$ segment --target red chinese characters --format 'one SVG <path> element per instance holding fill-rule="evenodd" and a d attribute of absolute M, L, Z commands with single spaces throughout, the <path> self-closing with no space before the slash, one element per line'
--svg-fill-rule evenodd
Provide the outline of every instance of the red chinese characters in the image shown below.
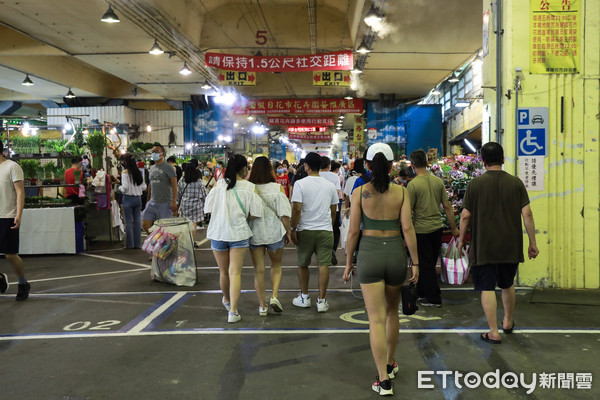
<path fill-rule="evenodd" d="M 205 53 L 205 65 L 225 70 L 233 71 L 278 72 L 313 71 L 326 70 L 351 70 L 353 66 L 353 54 L 351 50 L 311 55 L 291 56 L 249 56 L 214 53 Z"/>

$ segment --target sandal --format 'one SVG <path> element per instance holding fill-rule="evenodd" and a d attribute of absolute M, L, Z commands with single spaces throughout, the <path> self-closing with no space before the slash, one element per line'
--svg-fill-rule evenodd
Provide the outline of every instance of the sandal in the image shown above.
<path fill-rule="evenodd" d="M 480 339 L 486 342 L 493 344 L 500 344 L 503 342 L 500 340 L 491 339 L 489 336 L 489 331 L 488 333 L 484 333 L 480 335 Z"/>
<path fill-rule="evenodd" d="M 515 322 L 513 319 L 513 323 L 511 328 L 506 328 L 502 327 L 503 331 L 503 333 L 508 334 L 512 334 L 513 332 L 513 330 L 515 326 Z"/>

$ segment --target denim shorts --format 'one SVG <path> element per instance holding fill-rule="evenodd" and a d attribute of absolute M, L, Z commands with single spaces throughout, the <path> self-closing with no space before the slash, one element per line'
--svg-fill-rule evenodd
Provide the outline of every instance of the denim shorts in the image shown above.
<path fill-rule="evenodd" d="M 211 238 L 211 249 L 217 251 L 227 251 L 232 248 L 249 248 L 249 239 L 238 241 L 229 242 L 225 241 L 213 240 Z"/>
<path fill-rule="evenodd" d="M 275 252 L 280 249 L 284 247 L 285 243 L 284 238 L 283 238 L 279 241 L 271 244 L 265 245 L 254 245 L 250 244 L 250 246 L 249 246 L 251 250 L 254 249 L 264 247 L 270 252 Z"/>
<path fill-rule="evenodd" d="M 155 202 L 151 200 L 151 201 L 147 203 L 145 208 L 142 213 L 142 220 L 147 221 L 154 221 L 159 219 L 168 218 L 174 217 L 170 208 L 170 203 L 161 203 Z"/>

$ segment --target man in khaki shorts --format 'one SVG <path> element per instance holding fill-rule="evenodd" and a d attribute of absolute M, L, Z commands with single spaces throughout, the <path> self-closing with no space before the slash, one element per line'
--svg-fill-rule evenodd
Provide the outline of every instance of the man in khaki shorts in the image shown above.
<path fill-rule="evenodd" d="M 339 199 L 334 184 L 319 176 L 321 158 L 317 153 L 311 152 L 305 158 L 305 168 L 308 176 L 294 183 L 292 198 L 292 217 L 291 221 L 292 235 L 292 240 L 297 247 L 299 269 L 298 274 L 301 292 L 293 301 L 293 305 L 304 308 L 309 308 L 312 304 L 308 293 L 309 275 L 308 267 L 313 253 L 316 255 L 319 272 L 319 295 L 317 299 L 317 312 L 326 312 L 330 307 L 325 297 L 329 280 L 329 266 L 331 262 L 333 239 L 333 222 L 335 218 Z"/>

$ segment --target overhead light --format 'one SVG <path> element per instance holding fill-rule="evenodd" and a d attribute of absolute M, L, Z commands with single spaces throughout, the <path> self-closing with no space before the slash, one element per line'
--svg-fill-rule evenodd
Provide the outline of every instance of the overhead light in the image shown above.
<path fill-rule="evenodd" d="M 254 116 L 250 115 L 247 117 L 248 120 L 253 121 L 254 120 Z"/>
<path fill-rule="evenodd" d="M 65 122 L 64 129 L 65 131 L 69 131 L 73 129 L 73 125 L 69 122 L 67 122 L 66 124 Z"/>
<path fill-rule="evenodd" d="M 373 5 L 372 5 L 369 11 L 365 17 L 364 20 L 365 24 L 370 27 L 374 27 L 378 25 L 381 21 L 382 17 Z"/>
<path fill-rule="evenodd" d="M 351 73 L 358 74 L 359 74 L 363 72 L 358 65 L 359 64 L 355 64 L 353 70 L 352 68 Z"/>
<path fill-rule="evenodd" d="M 359 47 L 357 48 L 356 52 L 362 54 L 366 54 L 370 52 L 371 51 L 366 44 L 364 40 L 363 40 Z"/>
<path fill-rule="evenodd" d="M 69 89 L 66 95 L 65 94 L 65 98 L 75 98 L 76 96 L 72 91 L 70 88 Z"/>
<path fill-rule="evenodd" d="M 113 10 L 110 4 L 109 5 L 108 9 L 104 14 L 101 19 L 102 22 L 111 23 L 117 23 L 121 21 Z"/>
<path fill-rule="evenodd" d="M 459 80 L 457 76 L 453 74 L 451 78 L 447 80 L 449 81 L 448 82 L 454 83 L 459 82 Z"/>
<path fill-rule="evenodd" d="M 31 79 L 30 79 L 28 74 L 27 73 L 26 77 L 22 83 L 22 85 L 27 86 L 33 86 L 34 84 Z"/>
<path fill-rule="evenodd" d="M 354 98 L 350 96 L 346 96 L 346 97 L 343 98 L 347 100 L 351 100 Z"/>
<path fill-rule="evenodd" d="M 146 131 L 149 133 L 153 132 L 152 131 L 152 127 L 148 121 L 146 128 Z"/>
<path fill-rule="evenodd" d="M 257 124 L 252 127 L 252 132 L 257 135 L 261 135 L 265 133 L 265 127 L 262 125 Z"/>
<path fill-rule="evenodd" d="M 469 140 L 465 139 L 464 140 L 465 144 L 475 153 L 477 152 L 476 148 L 473 145 Z"/>
<path fill-rule="evenodd" d="M 149 52 L 149 53 L 155 55 L 159 55 L 165 53 L 159 45 L 156 39 Z"/>
<path fill-rule="evenodd" d="M 345 119 L 345 115 L 340 115 L 339 119 L 340 118 L 341 119 Z"/>
<path fill-rule="evenodd" d="M 208 80 L 205 80 L 204 84 L 201 87 L 202 89 L 207 90 L 211 89 L 213 87 L 209 84 Z"/>
<path fill-rule="evenodd" d="M 460 108 L 465 108 L 470 106 L 470 102 L 460 101 L 455 104 L 455 107 Z"/>
<path fill-rule="evenodd" d="M 238 124 L 237 122 L 232 125 L 235 127 L 239 127 L 239 122 Z"/>
<path fill-rule="evenodd" d="M 182 75 L 190 75 L 192 72 L 187 65 L 187 64 L 185 61 L 184 64 L 180 71 L 178 72 Z"/>
<path fill-rule="evenodd" d="M 223 93 L 220 93 L 216 96 L 215 97 L 214 102 L 218 104 L 227 106 L 231 106 L 235 103 L 236 99 L 236 97 L 233 93 L 227 92 Z"/>
<path fill-rule="evenodd" d="M 439 95 L 442 93 L 438 90 L 436 89 L 438 88 L 434 89 L 431 92 L 432 95 Z"/>

